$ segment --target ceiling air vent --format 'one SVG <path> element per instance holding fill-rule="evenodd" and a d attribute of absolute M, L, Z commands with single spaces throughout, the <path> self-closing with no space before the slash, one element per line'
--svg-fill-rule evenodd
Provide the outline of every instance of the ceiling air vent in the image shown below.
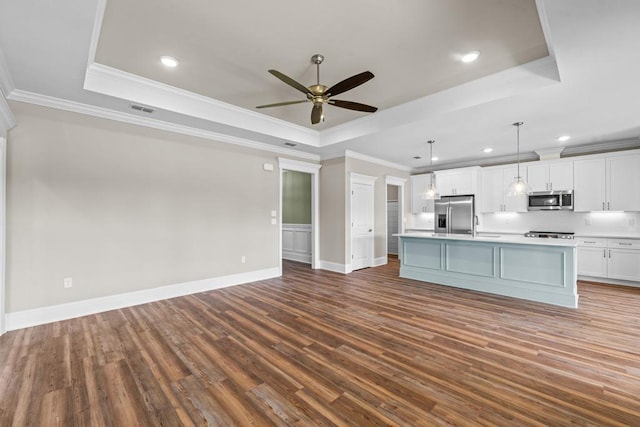
<path fill-rule="evenodd" d="M 140 105 L 135 104 L 131 104 L 131 108 L 134 110 L 143 112 L 148 113 L 152 113 L 155 111 L 152 108 Z"/>

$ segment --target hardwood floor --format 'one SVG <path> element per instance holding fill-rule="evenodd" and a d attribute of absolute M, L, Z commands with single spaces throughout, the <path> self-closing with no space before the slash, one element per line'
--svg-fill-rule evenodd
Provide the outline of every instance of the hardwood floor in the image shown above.
<path fill-rule="evenodd" d="M 574 310 L 397 278 L 398 260 L 391 259 L 389 265 L 344 275 L 312 270 L 302 264 L 286 261 L 284 277 L 16 331 L 0 336 L 0 425 L 52 425 L 121 426 L 144 425 L 477 425 L 640 425 L 640 289 L 580 282 L 580 309 Z"/>

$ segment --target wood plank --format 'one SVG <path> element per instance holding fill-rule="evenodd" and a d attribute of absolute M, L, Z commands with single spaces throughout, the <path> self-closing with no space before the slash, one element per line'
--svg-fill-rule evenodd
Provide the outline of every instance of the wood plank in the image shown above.
<path fill-rule="evenodd" d="M 390 258 L 389 265 L 361 270 L 348 275 L 310 269 L 308 265 L 285 260 L 283 277 L 137 306 L 7 333 L 0 338 L 0 425 L 310 425 L 333 426 L 362 425 L 605 425 L 609 426 L 640 425 L 640 289 L 585 282 L 579 282 L 580 308 L 571 309 L 398 278 L 398 259 Z"/>

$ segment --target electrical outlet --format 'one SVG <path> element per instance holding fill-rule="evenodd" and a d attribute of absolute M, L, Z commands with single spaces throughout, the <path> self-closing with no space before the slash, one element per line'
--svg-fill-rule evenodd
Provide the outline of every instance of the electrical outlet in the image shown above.
<path fill-rule="evenodd" d="M 244 263 L 242 264 L 246 263 L 246 258 L 247 257 L 243 256 L 241 258 L 241 263 Z"/>
<path fill-rule="evenodd" d="M 71 288 L 73 285 L 72 277 L 67 277 L 63 279 L 63 284 L 64 288 Z"/>

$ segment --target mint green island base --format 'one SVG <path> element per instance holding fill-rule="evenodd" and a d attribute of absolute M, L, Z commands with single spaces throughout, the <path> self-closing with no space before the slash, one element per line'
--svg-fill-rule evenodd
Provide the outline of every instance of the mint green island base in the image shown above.
<path fill-rule="evenodd" d="M 399 234 L 401 255 L 400 277 L 530 300 L 566 307 L 577 308 L 578 301 L 577 286 L 577 263 L 576 244 L 572 241 L 563 241 L 518 237 L 497 237 L 493 238 L 444 235 L 425 233 Z"/>

